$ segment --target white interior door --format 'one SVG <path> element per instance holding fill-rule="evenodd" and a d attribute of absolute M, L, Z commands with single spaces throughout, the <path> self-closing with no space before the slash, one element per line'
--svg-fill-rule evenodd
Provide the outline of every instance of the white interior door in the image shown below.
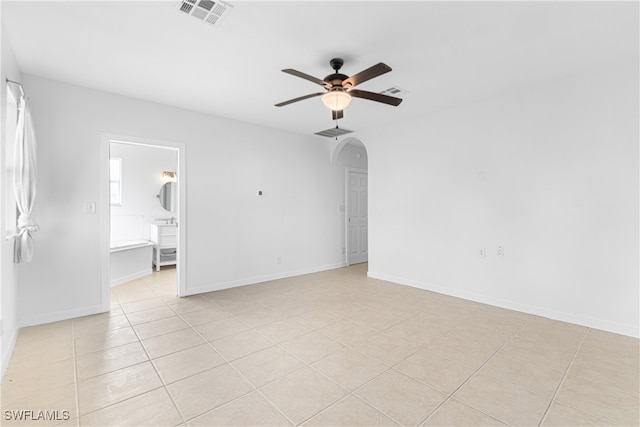
<path fill-rule="evenodd" d="M 348 255 L 347 263 L 351 265 L 368 261 L 368 202 L 367 198 L 368 192 L 368 177 L 367 172 L 349 170 L 347 176 L 348 181 L 347 190 L 347 198 L 348 214 L 347 221 Z"/>

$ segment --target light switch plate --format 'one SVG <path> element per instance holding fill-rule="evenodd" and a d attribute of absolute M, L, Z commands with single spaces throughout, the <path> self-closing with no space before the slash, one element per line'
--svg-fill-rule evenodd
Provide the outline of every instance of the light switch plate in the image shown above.
<path fill-rule="evenodd" d="M 96 214 L 97 210 L 96 203 L 95 201 L 88 201 L 90 202 L 86 202 L 86 206 L 85 211 L 87 214 Z"/>

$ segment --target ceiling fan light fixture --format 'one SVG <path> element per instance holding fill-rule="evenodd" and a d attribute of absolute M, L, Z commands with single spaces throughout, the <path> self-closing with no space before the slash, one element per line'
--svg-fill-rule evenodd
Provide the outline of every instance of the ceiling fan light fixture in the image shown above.
<path fill-rule="evenodd" d="M 322 100 L 325 106 L 329 109 L 333 111 L 339 111 L 343 110 L 350 104 L 351 100 L 351 95 L 344 91 L 332 90 L 322 96 Z"/>
<path fill-rule="evenodd" d="M 391 71 L 391 67 L 383 63 L 379 63 L 360 72 L 350 77 L 340 73 L 338 73 L 344 62 L 341 58 L 334 58 L 329 62 L 335 72 L 327 76 L 322 80 L 294 69 L 284 69 L 281 71 L 304 79 L 321 86 L 329 92 L 318 92 L 306 95 L 275 104 L 276 107 L 280 107 L 311 98 L 322 96 L 323 104 L 332 111 L 332 120 L 338 120 L 344 117 L 343 110 L 349 106 L 352 98 L 353 97 L 364 99 L 394 106 L 398 106 L 402 101 L 402 99 L 386 94 L 354 89 L 357 85 Z"/>

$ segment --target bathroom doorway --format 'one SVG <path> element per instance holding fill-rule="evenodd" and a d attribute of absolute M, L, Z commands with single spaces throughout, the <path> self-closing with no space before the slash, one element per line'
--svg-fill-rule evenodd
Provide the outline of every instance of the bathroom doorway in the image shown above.
<path fill-rule="evenodd" d="M 103 135 L 102 148 L 106 172 L 103 173 L 104 191 L 101 202 L 101 213 L 105 219 L 103 223 L 102 238 L 104 251 L 103 260 L 102 308 L 106 311 L 110 308 L 111 287 L 134 281 L 157 287 L 159 294 L 185 295 L 184 265 L 185 255 L 185 219 L 184 150 L 183 144 L 121 136 Z"/>

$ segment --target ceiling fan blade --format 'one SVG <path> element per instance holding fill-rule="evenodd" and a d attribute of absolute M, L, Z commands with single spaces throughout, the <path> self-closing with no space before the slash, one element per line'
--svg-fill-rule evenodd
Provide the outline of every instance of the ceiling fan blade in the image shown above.
<path fill-rule="evenodd" d="M 340 110 L 336 111 L 332 110 L 332 120 L 337 120 L 343 118 L 343 110 Z"/>
<path fill-rule="evenodd" d="M 303 96 L 285 101 L 282 102 L 274 105 L 277 107 L 280 107 L 293 103 L 310 98 L 318 96 L 323 95 L 326 93 L 324 92 L 317 92 L 319 93 L 315 93 Z"/>
<path fill-rule="evenodd" d="M 348 88 L 354 87 L 366 81 L 391 71 L 391 67 L 383 63 L 379 63 L 375 65 L 352 76 L 348 78 L 342 82 L 343 87 Z"/>
<path fill-rule="evenodd" d="M 331 84 L 315 77 L 309 75 L 293 69 L 283 69 L 282 71 L 289 74 L 299 77 L 328 88 L 330 88 L 333 86 Z"/>
<path fill-rule="evenodd" d="M 371 92 L 367 91 L 358 90 L 354 89 L 347 92 L 351 95 L 351 96 L 366 99 L 383 103 L 390 105 L 397 106 L 402 102 L 401 98 L 394 97 L 378 93 Z"/>

